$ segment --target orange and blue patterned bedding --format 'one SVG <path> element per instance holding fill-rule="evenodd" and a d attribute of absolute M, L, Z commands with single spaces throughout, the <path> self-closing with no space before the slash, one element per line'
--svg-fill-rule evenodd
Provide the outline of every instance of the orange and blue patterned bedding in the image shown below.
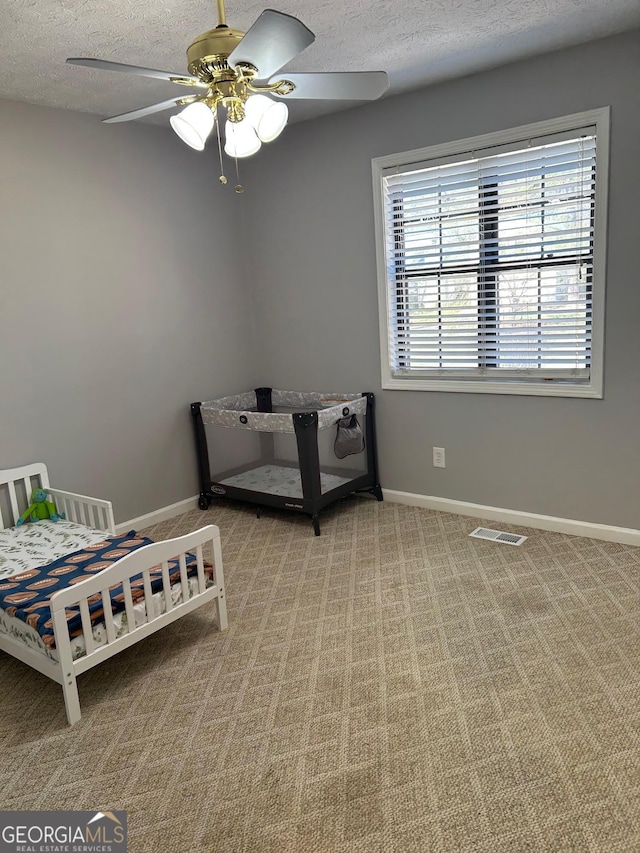
<path fill-rule="evenodd" d="M 10 616 L 21 620 L 38 632 L 46 649 L 55 650 L 55 640 L 50 609 L 50 598 L 57 592 L 108 568 L 124 556 L 146 545 L 152 544 L 152 540 L 132 530 L 124 535 L 106 538 L 40 567 L 35 567 L 0 580 L 0 607 Z M 71 638 L 83 634 L 79 606 L 67 609 L 67 621 Z M 91 620 L 94 625 L 103 621 L 104 615 L 102 597 L 98 594 L 90 597 L 88 601 Z M 121 584 L 110 589 L 111 609 L 115 615 L 125 610 L 124 592 Z M 131 578 L 131 590 L 134 603 L 144 598 L 143 577 L 139 575 Z M 162 589 L 162 570 L 160 565 L 150 570 L 151 588 L 154 593 Z M 170 581 L 173 585 L 179 578 L 179 564 L 176 559 L 168 563 Z M 193 576 L 198 569 L 195 555 L 187 555 L 187 576 Z"/>

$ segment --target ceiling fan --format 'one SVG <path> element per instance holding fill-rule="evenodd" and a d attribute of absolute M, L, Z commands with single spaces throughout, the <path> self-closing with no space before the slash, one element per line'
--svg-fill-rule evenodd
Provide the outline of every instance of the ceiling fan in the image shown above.
<path fill-rule="evenodd" d="M 104 122 L 122 122 L 136 119 L 177 106 L 186 106 L 179 114 L 170 116 L 171 126 L 184 142 L 197 150 L 203 150 L 212 129 L 216 126 L 221 164 L 220 115 L 226 116 L 224 151 L 235 160 L 255 154 L 264 142 L 271 142 L 283 131 L 288 119 L 287 99 L 309 99 L 375 100 L 388 88 L 387 74 L 383 71 L 355 72 L 276 73 L 315 40 L 314 34 L 296 17 L 269 9 L 264 10 L 246 33 L 229 27 L 226 23 L 224 0 L 217 0 L 219 24 L 199 35 L 187 49 L 188 74 L 175 73 L 92 58 L 68 58 L 67 63 L 99 69 L 123 72 L 165 80 L 194 89 L 193 93 L 105 119 Z M 220 180 L 227 183 L 223 173 Z"/>

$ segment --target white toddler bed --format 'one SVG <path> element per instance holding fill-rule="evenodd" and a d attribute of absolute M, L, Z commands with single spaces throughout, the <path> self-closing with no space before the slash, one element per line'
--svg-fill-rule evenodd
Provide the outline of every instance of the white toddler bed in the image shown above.
<path fill-rule="evenodd" d="M 215 605 L 219 630 L 227 629 L 227 620 L 220 536 L 217 526 L 209 525 L 187 535 L 138 547 L 101 570 L 92 569 L 86 579 L 74 578 L 68 587 L 54 592 L 49 599 L 51 633 L 46 645 L 31 625 L 0 610 L 0 648 L 62 685 L 68 722 L 72 725 L 81 718 L 76 676 L 211 600 Z M 46 465 L 38 463 L 0 472 L 0 585 L 7 589 L 16 581 L 24 582 L 26 575 L 74 552 L 100 548 L 115 531 L 111 502 L 50 488 Z M 28 523 L 20 527 L 14 526 L 28 505 L 33 488 L 45 489 L 65 516 L 65 521 Z M 121 588 L 121 613 L 113 613 L 112 591 Z M 72 611 L 81 625 L 71 637 L 68 619 Z M 203 548 L 211 546 L 213 563 L 205 563 Z M 103 621 L 97 623 L 89 611 L 94 611 L 98 602 Z M 55 573 L 58 577 L 65 572 L 64 567 Z"/>

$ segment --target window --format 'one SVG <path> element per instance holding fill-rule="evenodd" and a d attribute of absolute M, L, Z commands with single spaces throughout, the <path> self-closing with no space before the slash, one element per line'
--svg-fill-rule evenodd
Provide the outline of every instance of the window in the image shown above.
<path fill-rule="evenodd" d="M 602 389 L 608 108 L 376 160 L 373 165 L 380 307 L 383 388 L 602 397 Z"/>

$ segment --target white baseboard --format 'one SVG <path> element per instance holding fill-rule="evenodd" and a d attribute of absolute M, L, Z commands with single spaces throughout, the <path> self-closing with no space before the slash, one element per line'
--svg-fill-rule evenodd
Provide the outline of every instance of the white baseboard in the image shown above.
<path fill-rule="evenodd" d="M 116 525 L 116 533 L 120 534 L 128 531 L 132 529 L 143 529 L 173 518 L 197 507 L 198 503 L 198 497 L 197 495 L 165 507 L 160 508 L 152 512 Z"/>
<path fill-rule="evenodd" d="M 388 501 L 483 519 L 514 524 L 522 526 L 636 546 L 640 546 L 640 530 L 588 522 L 477 504 L 444 498 L 383 489 L 384 499 Z"/>
<path fill-rule="evenodd" d="M 386 501 L 477 518 L 514 524 L 521 526 L 614 542 L 640 547 L 640 530 L 582 521 L 478 504 L 440 497 L 383 489 L 383 494 Z M 198 503 L 198 495 L 159 509 L 144 515 L 116 525 L 116 533 L 122 533 L 132 529 L 143 529 L 170 519 L 197 507 Z"/>

